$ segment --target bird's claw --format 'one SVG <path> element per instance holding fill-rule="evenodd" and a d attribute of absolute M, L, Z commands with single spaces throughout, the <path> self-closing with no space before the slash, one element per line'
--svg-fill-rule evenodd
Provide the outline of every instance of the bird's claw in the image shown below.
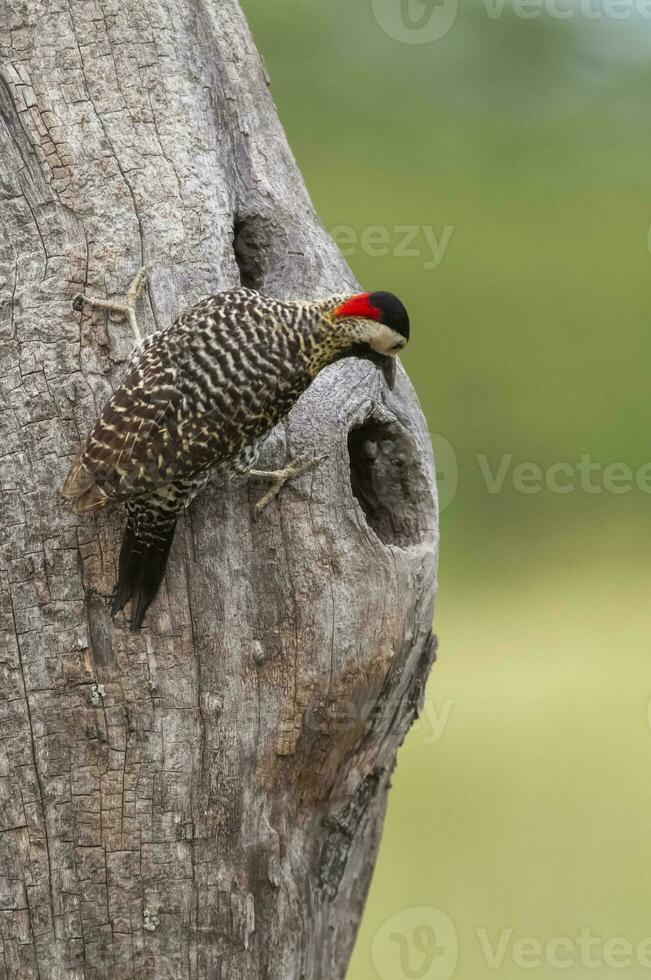
<path fill-rule="evenodd" d="M 307 460 L 296 460 L 279 470 L 274 471 L 260 470 L 250 470 L 249 475 L 254 477 L 271 480 L 271 486 L 255 505 L 254 510 L 254 518 L 257 519 L 266 506 L 278 495 L 286 483 L 314 469 L 329 457 L 323 454 Z"/>
<path fill-rule="evenodd" d="M 102 309 L 128 320 L 132 328 L 136 342 L 141 341 L 141 335 L 136 316 L 136 305 L 147 283 L 147 276 L 146 267 L 141 267 L 131 283 L 123 301 L 107 300 L 89 296 L 81 292 L 75 294 L 72 300 L 72 308 L 77 312 L 82 312 L 85 304 L 93 308 Z"/>

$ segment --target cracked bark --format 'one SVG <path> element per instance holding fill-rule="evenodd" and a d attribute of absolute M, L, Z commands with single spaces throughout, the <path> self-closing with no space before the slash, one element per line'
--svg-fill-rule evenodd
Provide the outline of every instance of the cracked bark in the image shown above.
<path fill-rule="evenodd" d="M 323 980 L 343 977 L 374 864 L 395 753 L 416 713 L 434 653 L 430 629 L 435 583 L 437 529 L 432 464 L 427 429 L 404 371 L 390 394 L 373 366 L 351 359 L 325 371 L 269 443 L 262 464 L 279 465 L 291 454 L 328 453 L 328 462 L 283 494 L 254 524 L 249 507 L 260 487 L 210 485 L 179 526 L 164 587 L 139 635 L 110 620 L 106 598 L 114 579 L 122 522 L 119 511 L 83 521 L 64 509 L 58 492 L 77 445 L 119 378 L 132 341 L 128 325 L 72 313 L 71 296 L 85 285 L 102 296 L 121 294 L 141 263 L 152 273 L 143 324 L 149 331 L 168 322 L 199 297 L 242 281 L 275 296 L 318 296 L 357 285 L 315 216 L 269 97 L 265 73 L 235 0 L 0 0 L 0 474 L 2 494 L 0 564 L 0 977 Z"/>

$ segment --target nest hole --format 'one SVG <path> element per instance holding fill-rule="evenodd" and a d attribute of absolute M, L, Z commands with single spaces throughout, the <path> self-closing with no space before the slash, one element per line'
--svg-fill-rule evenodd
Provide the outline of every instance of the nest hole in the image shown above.
<path fill-rule="evenodd" d="M 263 279 L 264 236 L 260 222 L 253 218 L 235 217 L 233 231 L 233 249 L 235 260 L 239 270 L 241 285 L 250 288 L 259 289 Z"/>
<path fill-rule="evenodd" d="M 420 543 L 428 533 L 428 515 L 431 509 L 431 497 L 414 444 L 397 424 L 368 420 L 348 433 L 348 446 L 352 492 L 361 507 L 368 525 L 382 542 L 405 548 Z"/>

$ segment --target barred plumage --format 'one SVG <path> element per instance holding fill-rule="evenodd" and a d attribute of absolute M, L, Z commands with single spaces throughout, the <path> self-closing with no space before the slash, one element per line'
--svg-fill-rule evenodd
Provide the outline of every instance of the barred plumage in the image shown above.
<path fill-rule="evenodd" d="M 397 353 L 408 338 L 408 318 L 401 303 L 390 294 L 378 293 L 349 297 L 339 296 L 316 302 L 284 302 L 267 298 L 248 288 L 238 288 L 203 299 L 167 328 L 147 338 L 135 348 L 123 382 L 104 408 L 71 467 L 62 492 L 77 513 L 92 512 L 118 500 L 126 503 L 127 518 L 113 608 L 114 614 L 132 599 L 132 628 L 138 629 L 162 579 L 178 515 L 202 486 L 215 466 L 239 473 L 250 467 L 260 441 L 288 412 L 322 367 L 348 354 L 387 358 Z M 106 302 L 80 297 L 87 304 L 113 308 Z M 119 312 L 128 313 L 133 308 L 115 304 Z"/>

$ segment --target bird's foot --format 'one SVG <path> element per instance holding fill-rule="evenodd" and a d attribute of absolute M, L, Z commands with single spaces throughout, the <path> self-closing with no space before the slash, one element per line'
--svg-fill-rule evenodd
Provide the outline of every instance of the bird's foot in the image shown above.
<path fill-rule="evenodd" d="M 254 516 L 257 518 L 265 507 L 275 498 L 286 483 L 314 469 L 328 457 L 324 455 L 309 459 L 296 460 L 279 470 L 270 471 L 253 469 L 249 470 L 249 476 L 262 479 L 267 479 L 271 481 L 271 485 L 269 489 L 256 504 L 254 510 Z"/>
<path fill-rule="evenodd" d="M 147 272 L 143 266 L 131 283 L 123 300 L 106 300 L 88 296 L 83 293 L 77 293 L 72 300 L 73 309 L 79 312 L 83 310 L 85 304 L 92 308 L 103 309 L 122 316 L 129 321 L 137 344 L 142 339 L 136 316 L 136 305 L 147 283 Z"/>

